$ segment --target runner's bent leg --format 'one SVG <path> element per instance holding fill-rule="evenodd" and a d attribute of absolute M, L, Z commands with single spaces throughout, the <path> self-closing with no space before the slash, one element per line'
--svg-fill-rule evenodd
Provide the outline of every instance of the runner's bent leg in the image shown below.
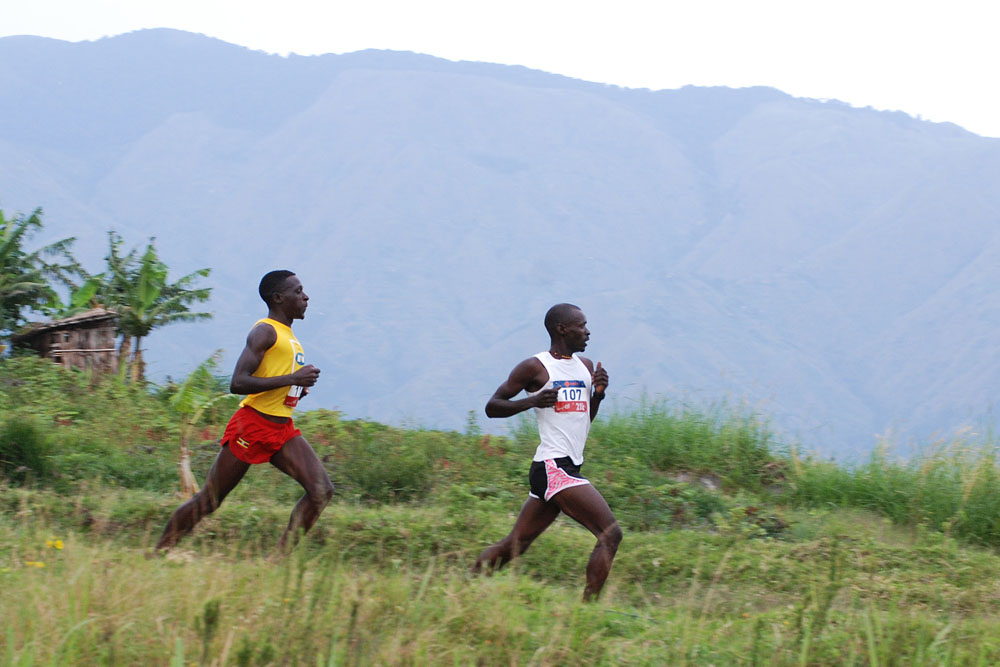
<path fill-rule="evenodd" d="M 217 509 L 228 494 L 239 482 L 251 465 L 235 457 L 227 445 L 222 447 L 208 474 L 204 485 L 199 492 L 177 509 L 169 519 L 156 546 L 156 550 L 172 548 L 179 539 L 188 534 L 202 518 Z"/>
<path fill-rule="evenodd" d="M 280 470 L 294 479 L 304 488 L 305 494 L 298 502 L 292 512 L 289 523 L 278 544 L 279 550 L 285 550 L 290 536 L 294 539 L 299 531 L 305 533 L 312 527 L 333 496 L 334 487 L 322 463 L 305 438 L 300 435 L 289 440 L 271 459 L 270 463 Z"/>
<path fill-rule="evenodd" d="M 598 540 L 588 562 L 586 574 L 587 582 L 584 592 L 584 600 L 590 600 L 598 596 L 609 574 L 612 563 L 622 538 L 622 530 L 602 495 L 590 483 L 562 490 L 552 498 L 552 502 L 558 505 L 561 510 L 592 532 Z"/>
<path fill-rule="evenodd" d="M 553 503 L 546 503 L 536 497 L 529 497 L 524 504 L 510 533 L 500 541 L 485 549 L 471 568 L 472 573 L 479 573 L 485 564 L 489 570 L 499 569 L 513 558 L 525 552 L 534 540 L 551 525 L 561 510 Z"/>

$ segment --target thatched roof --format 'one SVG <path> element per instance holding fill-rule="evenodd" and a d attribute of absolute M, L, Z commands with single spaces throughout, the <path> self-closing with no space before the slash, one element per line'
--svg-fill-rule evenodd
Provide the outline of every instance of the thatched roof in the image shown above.
<path fill-rule="evenodd" d="M 84 323 L 117 319 L 117 312 L 102 308 L 94 308 L 68 317 L 48 322 L 32 323 L 12 338 L 15 342 L 54 329 L 72 328 Z"/>

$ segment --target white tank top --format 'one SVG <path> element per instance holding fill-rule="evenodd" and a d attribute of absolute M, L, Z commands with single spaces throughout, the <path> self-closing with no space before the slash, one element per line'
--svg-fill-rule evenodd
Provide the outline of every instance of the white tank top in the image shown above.
<path fill-rule="evenodd" d="M 592 387 L 592 378 L 590 372 L 581 360 L 575 355 L 568 359 L 557 359 L 546 351 L 535 355 L 547 370 L 549 378 L 545 385 L 536 392 L 529 392 L 529 396 L 554 387 L 560 389 L 555 407 L 545 408 L 535 408 L 540 439 L 533 460 L 540 461 L 569 456 L 575 465 L 583 464 L 583 452 L 591 424 L 590 413 L 590 402 Z"/>

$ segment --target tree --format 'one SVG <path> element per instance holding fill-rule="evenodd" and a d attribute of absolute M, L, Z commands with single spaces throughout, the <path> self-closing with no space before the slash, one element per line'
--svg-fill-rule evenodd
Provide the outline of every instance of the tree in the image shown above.
<path fill-rule="evenodd" d="M 168 268 L 158 257 L 155 248 L 155 239 L 151 238 L 142 257 L 134 247 L 127 252 L 123 251 L 124 240 L 117 232 L 109 231 L 105 271 L 92 275 L 78 267 L 81 285 L 71 287 L 68 304 L 60 304 L 58 315 L 68 316 L 90 308 L 105 308 L 118 314 L 118 330 L 121 337 L 118 350 L 118 370 L 122 375 L 129 369 L 131 380 L 138 381 L 143 378 L 143 365 L 141 340 L 155 328 L 174 322 L 211 318 L 211 313 L 189 312 L 189 304 L 206 301 L 210 297 L 211 288 L 194 288 L 196 279 L 209 276 L 210 269 L 202 269 L 187 275 L 172 283 L 167 280 Z"/>
<path fill-rule="evenodd" d="M 129 250 L 127 254 L 122 254 L 123 239 L 114 231 L 108 231 L 109 251 L 105 257 L 106 265 L 105 272 L 95 275 L 81 289 L 94 287 L 94 303 L 118 312 L 129 299 L 130 286 L 137 272 L 136 248 Z M 122 336 L 119 346 L 117 358 L 117 370 L 123 374 L 128 365 L 132 347 L 132 336 L 119 327 L 119 332 Z"/>
<path fill-rule="evenodd" d="M 184 276 L 172 283 L 168 281 L 168 268 L 159 258 L 155 249 L 155 239 L 151 238 L 141 258 L 135 262 L 133 253 L 123 256 L 119 255 L 112 234 L 112 251 L 109 256 L 106 298 L 110 307 L 119 314 L 118 326 L 124 338 L 123 348 L 127 356 L 126 340 L 134 340 L 134 346 L 130 361 L 132 381 L 142 381 L 144 373 L 141 342 L 153 329 L 173 323 L 212 318 L 210 313 L 189 311 L 189 304 L 208 301 L 212 288 L 195 288 L 196 281 L 209 275 L 210 269 L 200 269 Z"/>
<path fill-rule="evenodd" d="M 71 286 L 68 303 L 59 305 L 58 313 L 59 317 L 67 317 L 92 308 L 110 308 L 115 304 L 123 301 L 128 291 L 127 285 L 130 279 L 130 268 L 136 264 L 136 250 L 132 249 L 125 256 L 120 252 L 124 241 L 116 231 L 108 231 L 109 250 L 105 258 L 106 268 L 104 272 L 92 275 L 79 266 L 80 285 Z"/>
<path fill-rule="evenodd" d="M 0 335 L 11 332 L 24 322 L 24 310 L 67 316 L 89 308 L 104 307 L 118 314 L 118 328 L 122 338 L 119 348 L 119 370 L 123 372 L 130 367 L 132 381 L 142 381 L 144 373 L 141 342 L 154 329 L 171 323 L 211 318 L 211 313 L 190 311 L 190 304 L 208 301 L 212 289 L 196 286 L 197 279 L 208 277 L 210 269 L 199 269 L 172 282 L 168 281 L 168 267 L 159 258 L 155 249 L 155 238 L 151 238 L 140 258 L 135 248 L 124 254 L 122 237 L 111 230 L 105 272 L 89 275 L 71 255 L 70 248 L 75 239 L 69 238 L 44 246 L 32 252 L 25 251 L 23 247 L 26 238 L 42 228 L 41 209 L 37 209 L 29 216 L 19 215 L 7 220 L 0 210 Z M 52 285 L 53 279 L 69 289 L 69 302 L 63 305 Z"/>
<path fill-rule="evenodd" d="M 59 300 L 51 281 L 72 287 L 75 283 L 73 279 L 80 271 L 79 265 L 71 255 L 70 249 L 75 239 L 70 237 L 29 252 L 23 247 L 28 238 L 42 229 L 42 211 L 39 207 L 30 216 L 16 215 L 8 220 L 0 210 L 0 334 L 7 334 L 24 324 L 24 310 L 33 310 L 46 313 L 57 307 Z M 49 261 L 45 258 L 51 258 L 56 261 Z"/>

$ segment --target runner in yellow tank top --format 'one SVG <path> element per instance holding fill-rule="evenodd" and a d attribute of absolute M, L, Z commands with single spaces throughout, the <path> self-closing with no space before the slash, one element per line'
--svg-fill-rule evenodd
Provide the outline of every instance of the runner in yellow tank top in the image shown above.
<path fill-rule="evenodd" d="M 294 336 L 290 326 L 270 318 L 264 318 L 255 323 L 255 327 L 262 324 L 270 326 L 274 329 L 276 336 L 275 342 L 265 353 L 260 364 L 253 373 L 253 377 L 273 377 L 292 374 L 305 365 L 304 350 Z M 250 395 L 241 402 L 240 406 L 249 406 L 262 413 L 274 416 L 290 417 L 303 392 L 303 387 L 296 385 L 288 387 L 279 387 L 259 393 Z"/>
<path fill-rule="evenodd" d="M 317 382 L 320 372 L 315 366 L 305 364 L 304 350 L 291 331 L 292 320 L 304 318 L 309 299 L 296 275 L 289 271 L 272 271 L 264 276 L 259 287 L 260 296 L 268 306 L 268 317 L 256 322 L 250 332 L 233 374 L 230 389 L 232 393 L 248 395 L 225 429 L 221 449 L 207 476 L 204 487 L 190 500 L 178 508 L 170 518 L 156 546 L 157 550 L 170 549 L 203 518 L 214 511 L 245 474 L 251 464 L 268 462 L 300 483 L 306 492 L 293 509 L 289 523 L 279 542 L 279 549 L 285 552 L 297 535 L 310 529 L 332 497 L 334 488 L 324 467 L 314 451 L 292 422 L 291 415 L 300 397 Z"/>

